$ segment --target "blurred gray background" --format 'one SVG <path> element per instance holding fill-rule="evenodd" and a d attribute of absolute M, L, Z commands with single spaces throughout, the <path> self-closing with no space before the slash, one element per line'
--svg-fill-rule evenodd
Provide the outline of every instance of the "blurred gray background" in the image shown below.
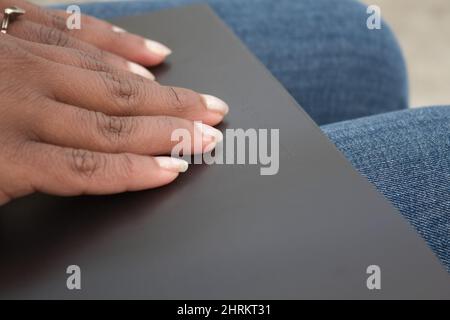
<path fill-rule="evenodd" d="M 381 8 L 382 17 L 390 23 L 399 40 L 407 60 L 410 82 L 410 103 L 412 107 L 442 104 L 450 104 L 450 0 L 362 0 L 367 4 L 375 4 Z M 32 0 L 32 2 L 39 4 L 89 2 L 86 0 Z"/>

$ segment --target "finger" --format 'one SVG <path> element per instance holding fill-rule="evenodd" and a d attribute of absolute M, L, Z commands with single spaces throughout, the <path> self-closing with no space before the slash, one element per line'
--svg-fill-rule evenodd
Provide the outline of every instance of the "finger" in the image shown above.
<path fill-rule="evenodd" d="M 100 20 L 91 17 L 83 16 L 81 23 L 81 29 L 77 29 L 69 30 L 65 25 L 55 21 L 59 20 L 48 16 L 46 26 L 53 26 L 57 27 L 61 30 L 70 32 L 71 35 L 83 41 L 90 43 L 99 48 L 116 54 L 125 58 L 143 65 L 151 66 L 159 64 L 172 52 L 168 47 L 156 41 L 144 38 L 140 36 L 127 32 L 123 29 Z M 69 15 L 67 12 L 53 12 L 65 22 Z"/>
<path fill-rule="evenodd" d="M 72 48 L 49 45 L 32 42 L 20 39 L 16 39 L 16 42 L 23 48 L 37 56 L 57 63 L 69 65 L 94 71 L 114 72 L 118 72 L 118 70 L 123 70 L 117 68 L 108 61 L 107 56 L 99 54 L 95 54 Z M 145 68 L 139 65 L 129 61 L 127 61 L 128 69 L 123 71 L 128 71 L 151 80 L 155 80 L 154 75 Z"/>
<path fill-rule="evenodd" d="M 3 5 L 8 6 L 13 5 L 18 6 L 26 10 L 26 19 L 45 26 L 51 29 L 58 30 L 101 49 L 115 54 L 137 63 L 149 66 L 161 63 L 172 51 L 161 43 L 151 40 L 129 33 L 124 30 L 99 19 L 82 15 L 80 29 L 69 29 L 67 25 L 67 20 L 72 14 L 61 10 L 51 10 L 37 6 L 22 0 L 6 0 Z"/>
<path fill-rule="evenodd" d="M 35 190 L 42 192 L 65 196 L 88 194 L 110 194 L 128 191 L 134 191 L 158 187 L 172 182 L 179 174 L 187 170 L 187 162 L 179 159 L 164 157 L 152 157 L 125 153 L 119 154 L 109 154 L 69 148 L 60 147 L 42 143 L 34 143 L 29 146 L 30 159 L 27 165 L 29 171 L 28 180 Z"/>
<path fill-rule="evenodd" d="M 144 79 L 127 77 L 120 73 L 96 72 L 76 68 L 69 66 L 57 66 L 58 70 L 50 80 L 54 96 L 58 101 L 111 115 L 125 116 L 150 115 L 165 115 L 200 121 L 212 125 L 219 123 L 228 111 L 226 103 L 219 99 L 209 95 L 201 95 L 191 90 L 180 88 L 164 86 Z"/>
<path fill-rule="evenodd" d="M 24 40 L 47 45 L 75 49 L 85 52 L 97 58 L 97 60 L 102 60 L 120 69 L 129 71 L 132 66 L 129 61 L 112 53 L 99 49 L 88 43 L 79 40 L 66 33 L 53 28 L 51 28 L 25 20 L 19 20 L 9 26 L 8 33 L 11 35 Z"/>
<path fill-rule="evenodd" d="M 51 144 L 69 147 L 92 150 L 109 153 L 133 153 L 147 155 L 169 155 L 176 145 L 185 154 L 201 153 L 212 150 L 218 142 L 222 140 L 222 135 L 220 131 L 212 127 L 184 119 L 164 116 L 155 116 L 125 117 L 109 116 L 99 112 L 93 112 L 63 104 L 49 101 L 47 106 L 40 106 L 41 112 L 33 117 L 32 131 L 39 140 Z"/>

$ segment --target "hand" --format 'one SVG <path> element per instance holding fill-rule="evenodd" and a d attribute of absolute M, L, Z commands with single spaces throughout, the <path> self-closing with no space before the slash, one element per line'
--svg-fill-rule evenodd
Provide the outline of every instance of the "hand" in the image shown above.
<path fill-rule="evenodd" d="M 26 14 L 18 18 L 8 29 L 8 34 L 22 39 L 39 43 L 81 50 L 97 57 L 119 68 L 153 79 L 153 75 L 140 65 L 150 66 L 159 65 L 172 51 L 162 44 L 127 32 L 104 21 L 82 14 L 80 30 L 69 30 L 66 25 L 67 13 L 63 11 L 42 8 L 23 0 L 0 0 L 1 14 L 6 7 L 17 6 L 26 10 Z"/>
<path fill-rule="evenodd" d="M 0 205 L 12 199 L 37 191 L 59 195 L 106 194 L 157 187 L 173 181 L 187 166 L 186 162 L 168 157 L 155 156 L 169 154 L 175 143 L 171 141 L 171 131 L 183 127 L 193 135 L 196 130 L 203 133 L 201 145 L 191 144 L 192 152 L 203 152 L 212 148 L 221 138 L 221 132 L 209 126 L 221 122 L 229 107 L 222 101 L 212 96 L 202 95 L 187 89 L 162 86 L 155 82 L 119 69 L 109 64 L 104 56 L 96 56 L 73 48 L 53 46 L 26 41 L 7 34 L 0 34 L 0 160 Z M 194 124 L 194 120 L 202 121 L 206 125 L 200 126 Z"/>

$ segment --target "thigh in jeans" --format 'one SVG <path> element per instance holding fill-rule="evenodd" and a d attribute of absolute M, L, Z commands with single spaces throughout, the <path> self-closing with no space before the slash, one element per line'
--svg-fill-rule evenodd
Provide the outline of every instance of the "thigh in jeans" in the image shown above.
<path fill-rule="evenodd" d="M 400 111 L 322 126 L 322 129 L 360 173 L 368 178 L 386 198 L 390 200 L 426 240 L 435 253 L 450 273 L 450 110 L 450 106 L 440 106 Z"/>

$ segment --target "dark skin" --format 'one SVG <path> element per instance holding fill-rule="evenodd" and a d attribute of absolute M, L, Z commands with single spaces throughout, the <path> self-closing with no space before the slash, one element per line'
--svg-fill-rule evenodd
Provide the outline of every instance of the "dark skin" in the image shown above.
<path fill-rule="evenodd" d="M 37 191 L 58 195 L 107 194 L 153 188 L 172 182 L 186 167 L 186 163 L 166 157 L 177 142 L 171 141 L 171 134 L 176 129 L 186 129 L 193 135 L 195 130 L 203 132 L 201 145 L 190 145 L 192 153 L 209 151 L 221 137 L 220 132 L 210 126 L 218 124 L 228 111 L 227 105 L 219 99 L 182 88 L 163 86 L 152 80 L 152 75 L 138 65 L 152 66 L 161 63 L 170 52 L 167 47 L 121 30 L 103 21 L 83 15 L 80 30 L 68 30 L 65 24 L 67 13 L 44 9 L 20 0 L 8 1 L 0 0 L 0 10 L 12 5 L 22 7 L 28 12 L 10 24 L 7 34 L 0 34 L 0 160 L 0 205 L 14 199 Z M 204 126 L 195 125 L 193 121 L 203 121 Z"/>

